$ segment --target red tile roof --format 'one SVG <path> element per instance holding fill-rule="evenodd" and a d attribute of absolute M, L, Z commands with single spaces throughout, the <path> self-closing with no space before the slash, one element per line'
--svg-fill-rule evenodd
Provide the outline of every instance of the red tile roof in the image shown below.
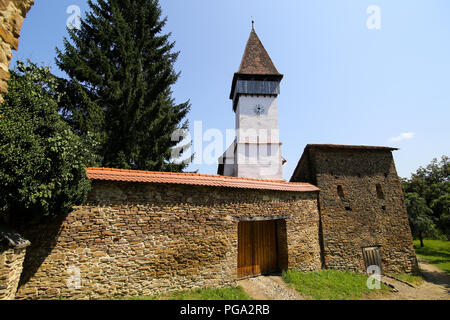
<path fill-rule="evenodd" d="M 320 190 L 316 187 L 308 183 L 292 183 L 279 180 L 262 180 L 221 176 L 190 173 L 177 173 L 155 172 L 116 169 L 100 168 L 87 168 L 87 177 L 92 180 L 118 181 L 129 182 L 154 183 L 175 184 L 191 185 L 210 186 L 231 188 L 268 190 L 283 191 L 306 192 L 313 192 Z"/>

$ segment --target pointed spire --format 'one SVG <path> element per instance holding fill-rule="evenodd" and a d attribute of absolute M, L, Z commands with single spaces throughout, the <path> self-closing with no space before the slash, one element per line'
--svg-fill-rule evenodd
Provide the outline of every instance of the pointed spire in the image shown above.
<path fill-rule="evenodd" d="M 278 72 L 265 48 L 264 47 L 254 29 L 254 21 L 252 18 L 252 28 L 238 72 L 235 73 L 233 78 L 230 95 L 230 99 L 233 100 L 233 107 L 235 110 L 239 95 L 239 90 L 236 91 L 236 88 L 238 80 L 256 80 L 277 82 L 281 82 L 283 75 Z M 278 94 L 279 92 L 274 94 Z"/>
<path fill-rule="evenodd" d="M 254 20 L 252 20 L 252 28 L 241 63 L 238 73 L 240 74 L 263 75 L 280 75 L 280 74 L 274 65 L 270 57 L 259 38 L 254 29 Z"/>

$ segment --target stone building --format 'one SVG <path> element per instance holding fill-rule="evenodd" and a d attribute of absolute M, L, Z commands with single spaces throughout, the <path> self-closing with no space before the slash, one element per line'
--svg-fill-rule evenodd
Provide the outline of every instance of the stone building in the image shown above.
<path fill-rule="evenodd" d="M 396 170 L 392 152 L 398 149 L 385 147 L 336 145 L 308 145 L 305 150 L 291 178 L 292 182 L 301 181 L 310 183 L 320 188 L 319 202 L 321 221 L 321 245 L 325 268 L 351 270 L 360 272 L 372 265 L 377 264 L 385 273 L 417 272 L 417 264 L 401 186 Z M 369 252 L 373 253 L 378 261 L 371 261 Z"/>
<path fill-rule="evenodd" d="M 87 203 L 59 220 L 27 226 L 16 226 L 31 243 L 27 251 L 20 287 L 16 299 L 52 299 L 60 297 L 76 299 L 122 296 L 150 295 L 171 290 L 231 285 L 239 278 L 265 273 L 278 272 L 290 267 L 305 271 L 321 269 L 319 238 L 319 214 L 317 204 L 318 188 L 306 183 L 294 183 L 191 174 L 158 173 L 96 168 L 87 169 L 88 177 L 94 181 Z"/>

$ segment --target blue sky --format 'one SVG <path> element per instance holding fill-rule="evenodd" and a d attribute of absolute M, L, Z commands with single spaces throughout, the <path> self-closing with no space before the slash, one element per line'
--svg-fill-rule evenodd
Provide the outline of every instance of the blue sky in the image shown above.
<path fill-rule="evenodd" d="M 245 0 L 212 1 L 208 0 L 161 0 L 161 7 L 168 20 L 165 31 L 170 32 L 181 54 L 175 68 L 182 73 L 173 90 L 177 103 L 190 99 L 193 108 L 188 118 L 192 128 L 195 121 L 202 121 L 204 130 L 211 128 L 223 131 L 234 128 L 234 115 L 228 98 L 233 74 L 238 68 L 251 28 L 251 16 L 255 19 L 255 29 L 279 71 L 284 74 L 279 101 L 280 136 L 283 143 L 283 155 L 288 161 L 284 168 L 284 177 L 289 179 L 307 143 L 320 143 L 386 145 L 401 148 L 394 155 L 399 176 L 405 177 L 434 158 L 449 154 L 450 138 L 450 20 L 448 14 L 450 7 L 448 0 L 415 1 L 363 0 Z M 55 47 L 62 47 L 62 40 L 66 34 L 67 8 L 71 5 L 78 5 L 83 13 L 88 8 L 86 0 L 37 0 L 24 23 L 19 49 L 13 59 L 27 59 L 53 66 L 52 70 L 61 76 L 54 63 Z M 369 30 L 365 24 L 369 17 L 366 11 L 370 5 L 377 5 L 381 11 L 381 30 Z M 216 174 L 216 165 L 192 165 L 188 170 L 197 170 L 201 173 Z"/>

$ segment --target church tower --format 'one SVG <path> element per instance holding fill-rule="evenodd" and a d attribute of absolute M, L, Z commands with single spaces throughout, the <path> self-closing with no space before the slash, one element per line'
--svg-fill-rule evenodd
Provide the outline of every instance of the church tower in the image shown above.
<path fill-rule="evenodd" d="M 253 27 L 252 28 L 238 72 L 234 74 L 230 96 L 236 119 L 236 138 L 234 142 L 219 160 L 218 174 L 228 176 L 274 180 L 283 180 L 282 166 L 285 160 L 281 157 L 281 145 L 279 135 L 277 97 L 280 92 L 280 85 L 283 75 L 279 73 L 255 31 Z"/>

